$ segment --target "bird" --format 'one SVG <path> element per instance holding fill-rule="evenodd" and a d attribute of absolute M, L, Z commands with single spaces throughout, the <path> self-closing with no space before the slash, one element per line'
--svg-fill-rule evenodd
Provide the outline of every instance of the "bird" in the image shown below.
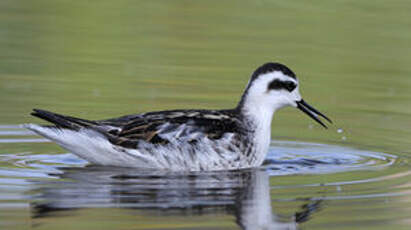
<path fill-rule="evenodd" d="M 329 118 L 302 99 L 299 90 L 299 82 L 294 72 L 283 64 L 276 62 L 268 62 L 258 67 L 252 74 L 236 107 L 230 109 L 214 110 L 196 109 L 159 111 L 128 115 L 115 118 L 100 120 L 88 120 L 60 114 L 39 109 L 33 109 L 31 115 L 53 123 L 53 125 L 24 124 L 24 127 L 56 143 L 67 150 L 92 164 L 106 166 L 139 168 L 153 170 L 188 171 L 205 171 L 234 170 L 261 166 L 267 154 L 271 140 L 271 124 L 274 113 L 281 108 L 292 106 L 299 109 L 325 128 L 327 127 L 321 118 L 332 124 Z"/>

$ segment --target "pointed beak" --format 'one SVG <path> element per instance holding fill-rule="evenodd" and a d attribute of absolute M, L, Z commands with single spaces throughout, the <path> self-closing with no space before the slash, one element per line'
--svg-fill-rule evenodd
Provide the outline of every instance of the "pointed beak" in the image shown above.
<path fill-rule="evenodd" d="M 331 123 L 333 122 L 326 116 L 307 103 L 303 100 L 299 100 L 301 101 L 296 101 L 298 109 L 305 113 L 321 125 L 325 128 L 327 128 L 327 127 L 319 118 L 320 115 L 322 117 L 326 120 Z"/>

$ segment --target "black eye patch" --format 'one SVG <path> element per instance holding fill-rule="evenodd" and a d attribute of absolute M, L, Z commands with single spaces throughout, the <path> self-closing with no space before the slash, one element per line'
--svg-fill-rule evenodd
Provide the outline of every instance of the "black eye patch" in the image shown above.
<path fill-rule="evenodd" d="M 279 90 L 284 89 L 290 92 L 294 90 L 297 86 L 294 82 L 290 81 L 282 81 L 277 79 L 270 82 L 270 84 L 268 86 L 268 90 Z"/>

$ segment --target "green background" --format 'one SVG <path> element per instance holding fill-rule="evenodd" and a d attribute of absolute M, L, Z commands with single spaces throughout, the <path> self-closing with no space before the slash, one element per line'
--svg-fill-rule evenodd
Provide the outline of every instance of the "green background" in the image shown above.
<path fill-rule="evenodd" d="M 352 0 L 330 1 L 315 0 L 311 1 L 230 1 L 226 0 L 212 1 L 130 1 L 2 0 L 0 4 L 0 124 L 7 125 L 41 121 L 28 115 L 33 107 L 91 119 L 100 119 L 155 110 L 194 108 L 219 109 L 235 107 L 251 74 L 260 64 L 271 61 L 283 62 L 297 74 L 304 99 L 334 120 L 336 124 L 326 131 L 294 108 L 287 108 L 275 114 L 272 129 L 272 139 L 307 141 L 343 145 L 397 155 L 398 159 L 391 167 L 378 171 L 360 171 L 348 173 L 324 175 L 298 175 L 281 178 L 270 178 L 273 185 L 283 179 L 289 183 L 341 181 L 393 176 L 378 182 L 347 187 L 346 195 L 361 193 L 374 194 L 383 189 L 384 193 L 398 192 L 411 194 L 409 161 L 411 152 L 411 2 L 405 0 L 383 1 L 356 1 Z M 331 201 L 329 211 L 304 224 L 304 229 L 384 229 L 392 225 L 396 229 L 407 229 L 411 223 L 410 195 L 394 197 Z M 125 226 L 117 229 L 181 228 L 182 221 L 188 226 L 201 228 L 212 222 L 217 226 L 237 227 L 230 216 L 160 217 L 145 218 L 123 215 L 125 211 L 117 211 L 113 221 L 101 222 L 99 217 L 113 213 L 109 209 L 85 210 L 62 223 L 52 218 L 37 228 L 52 229 L 57 224 L 68 229 L 75 228 L 86 220 L 90 226 Z M 0 144 L 0 154 L 30 151 L 34 154 L 65 152 L 54 144 Z M 6 209 L 9 226 L 17 228 L 33 227 L 27 209 Z M 4 167 L 16 167 L 3 162 Z M 344 129 L 342 133 L 337 132 L 338 128 Z"/>

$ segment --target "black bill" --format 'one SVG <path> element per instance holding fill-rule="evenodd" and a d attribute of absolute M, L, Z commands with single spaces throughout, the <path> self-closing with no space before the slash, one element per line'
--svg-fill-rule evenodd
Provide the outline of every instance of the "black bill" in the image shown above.
<path fill-rule="evenodd" d="M 329 122 L 332 123 L 332 121 L 327 117 L 323 114 L 311 106 L 303 100 L 299 100 L 301 101 L 296 101 L 297 105 L 298 106 L 296 107 L 305 113 L 313 119 L 320 124 L 325 128 L 327 128 L 327 127 L 319 118 L 319 116 L 323 117 L 325 119 Z"/>

